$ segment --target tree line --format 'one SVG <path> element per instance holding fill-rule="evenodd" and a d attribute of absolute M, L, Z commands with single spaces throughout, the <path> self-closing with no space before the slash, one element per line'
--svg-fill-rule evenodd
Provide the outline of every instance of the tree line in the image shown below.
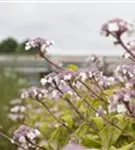
<path fill-rule="evenodd" d="M 11 37 L 8 37 L 8 38 L 1 40 L 0 45 L 0 53 L 25 53 L 25 48 L 24 50 L 25 44 L 25 42 L 28 40 L 26 40 L 22 42 L 18 42 L 15 38 Z"/>

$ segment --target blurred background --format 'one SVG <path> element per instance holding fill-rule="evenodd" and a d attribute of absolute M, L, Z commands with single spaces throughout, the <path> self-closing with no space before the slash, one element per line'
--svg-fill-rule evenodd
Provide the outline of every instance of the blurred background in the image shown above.
<path fill-rule="evenodd" d="M 103 23 L 104 23 L 110 19 L 117 17 L 124 19 L 130 22 L 134 22 L 135 3 L 75 3 L 61 3 L 29 2 L 9 2 L 0 2 L 0 73 L 0 92 L 1 90 L 0 99 L 0 125 L 4 132 L 10 134 L 9 128 L 15 122 L 11 122 L 8 117 L 8 105 L 11 99 L 16 99 L 19 95 L 19 89 L 33 85 L 39 84 L 39 79 L 42 73 L 47 73 L 53 71 L 53 68 L 43 60 L 40 58 L 35 59 L 35 51 L 26 52 L 24 49 L 25 41 L 29 38 L 34 38 L 39 36 L 54 41 L 54 46 L 48 52 L 50 56 L 54 61 L 58 62 L 62 62 L 65 67 L 69 64 L 75 64 L 79 67 L 86 67 L 85 61 L 89 55 L 94 54 L 104 58 L 104 62 L 107 66 L 108 71 L 112 70 L 116 65 L 120 63 L 120 57 L 123 53 L 123 51 L 120 47 L 116 47 L 112 44 L 112 40 L 104 37 L 100 35 L 100 29 Z M 0 138 L 0 150 L 4 150 L 15 149 L 8 142 Z"/>

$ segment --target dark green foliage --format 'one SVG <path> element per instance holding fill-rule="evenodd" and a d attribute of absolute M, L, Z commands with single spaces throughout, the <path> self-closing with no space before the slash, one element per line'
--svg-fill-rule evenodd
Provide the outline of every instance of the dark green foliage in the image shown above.
<path fill-rule="evenodd" d="M 14 38 L 10 37 L 6 39 L 5 38 L 2 42 L 1 40 L 0 47 L 0 52 L 3 53 L 10 53 L 15 52 L 16 47 L 17 49 L 18 43 Z"/>

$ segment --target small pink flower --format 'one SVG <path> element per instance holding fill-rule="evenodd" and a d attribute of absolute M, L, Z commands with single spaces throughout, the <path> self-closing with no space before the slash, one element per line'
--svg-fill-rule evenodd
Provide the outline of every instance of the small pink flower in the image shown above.
<path fill-rule="evenodd" d="M 40 55 L 44 55 L 47 51 L 53 44 L 53 42 L 43 38 L 39 37 L 32 39 L 27 42 L 25 46 L 25 50 L 28 50 L 32 48 L 38 48 L 39 52 Z"/>
<path fill-rule="evenodd" d="M 119 18 L 115 18 L 115 19 L 110 20 L 102 26 L 101 30 L 104 34 L 105 33 L 106 36 L 110 35 L 111 32 L 115 37 L 120 37 L 123 33 L 127 32 L 131 32 L 131 31 L 133 27 L 133 25 L 128 23 L 128 22 L 125 21 Z"/>

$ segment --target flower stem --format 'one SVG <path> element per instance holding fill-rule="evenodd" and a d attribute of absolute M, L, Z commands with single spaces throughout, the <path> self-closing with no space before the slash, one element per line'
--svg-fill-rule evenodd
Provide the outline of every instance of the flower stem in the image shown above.
<path fill-rule="evenodd" d="M 55 63 L 50 60 L 49 58 L 44 55 L 45 56 L 42 56 L 46 61 L 56 68 L 60 70 L 65 70 L 65 68 L 59 66 Z"/>
<path fill-rule="evenodd" d="M 71 129 L 60 120 L 52 113 L 47 105 L 43 102 L 39 100 L 37 100 L 39 103 L 43 105 L 53 118 L 62 125 L 69 130 L 72 131 Z"/>
<path fill-rule="evenodd" d="M 113 38 L 114 37 L 123 48 L 125 49 L 127 53 L 129 53 L 131 57 L 129 57 L 134 63 L 135 61 L 135 56 L 127 47 L 122 40 L 121 37 L 117 37 L 115 36 L 110 32 L 109 32 L 110 36 L 111 34 Z"/>
<path fill-rule="evenodd" d="M 99 99 L 103 101 L 108 104 L 108 102 L 101 97 L 96 94 L 92 89 L 83 82 L 80 80 L 78 80 L 81 84 L 85 86 L 89 91 Z"/>
<path fill-rule="evenodd" d="M 38 145 L 29 140 L 29 138 L 25 137 L 27 141 L 28 142 L 37 148 L 44 150 L 48 150 L 46 148 Z"/>
<path fill-rule="evenodd" d="M 71 107 L 80 117 L 82 119 L 84 119 L 84 117 L 75 106 L 70 100 L 71 99 L 65 98 L 63 99 L 66 100 L 66 101 Z M 62 91 L 57 87 L 57 89 L 63 96 L 64 94 L 64 92 Z"/>

